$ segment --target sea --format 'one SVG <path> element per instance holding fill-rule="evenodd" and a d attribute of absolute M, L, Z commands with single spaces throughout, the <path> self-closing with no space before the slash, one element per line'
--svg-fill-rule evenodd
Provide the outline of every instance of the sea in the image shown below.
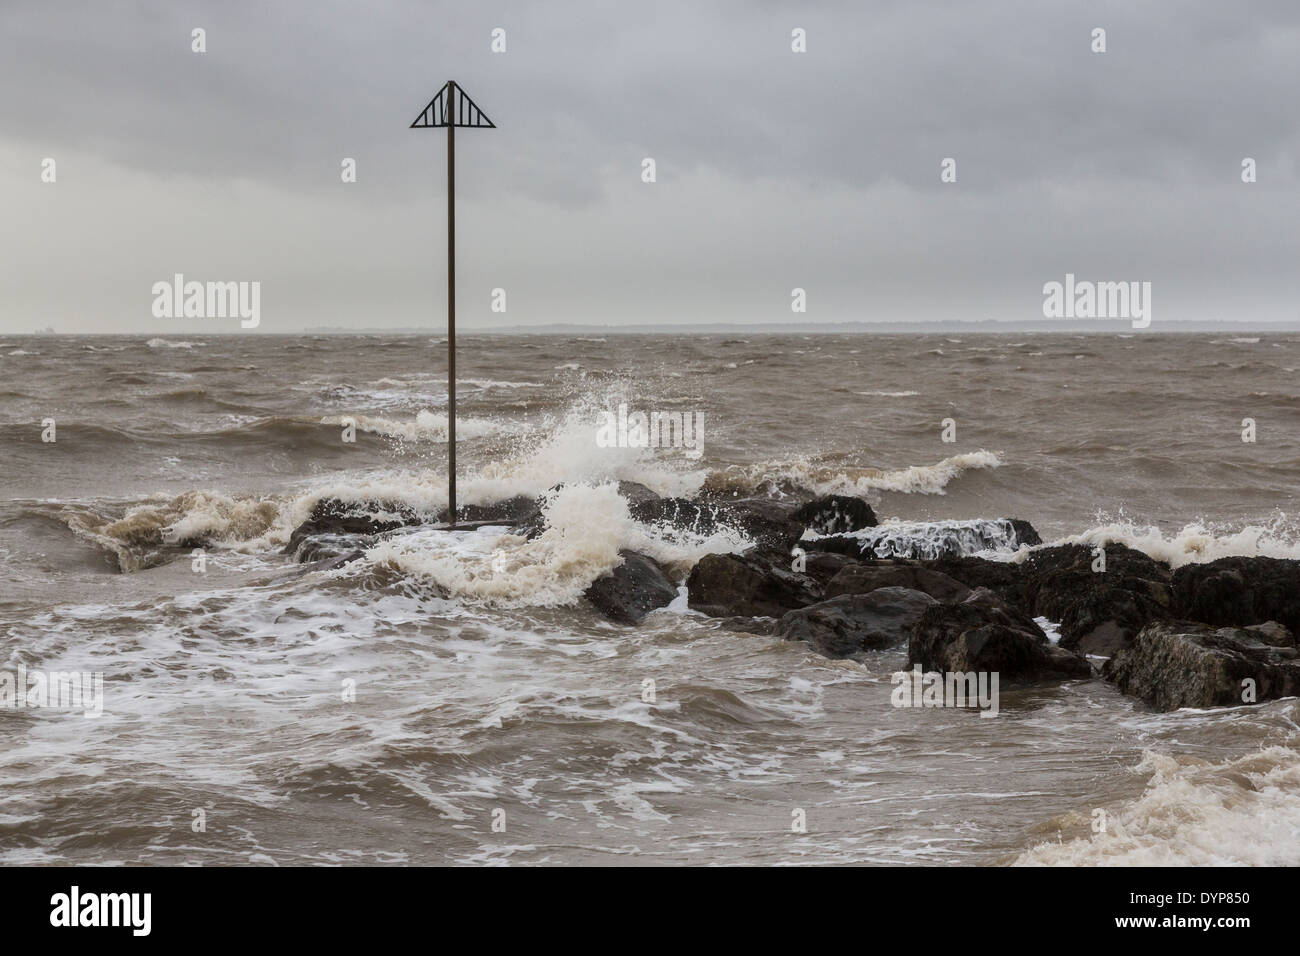
<path fill-rule="evenodd" d="M 680 583 L 700 556 L 749 547 L 741 531 L 644 525 L 632 520 L 617 482 L 636 482 L 662 495 L 864 496 L 886 524 L 1012 518 L 1030 521 L 1046 543 L 1127 544 L 1174 566 L 1237 554 L 1300 558 L 1300 335 L 1124 333 L 461 335 L 458 339 L 457 482 L 461 504 L 543 495 L 548 530 L 529 541 L 503 526 L 406 528 L 342 567 L 300 563 L 282 552 L 291 532 L 325 496 L 434 515 L 447 504 L 448 402 L 445 340 L 437 335 L 1 336 L 0 347 L 0 864 L 190 865 L 1095 865 L 1300 864 L 1300 705 L 1293 699 L 1232 708 L 1155 713 L 1100 679 L 1004 688 L 996 720 L 966 709 L 893 707 L 893 674 L 906 666 L 905 647 L 844 661 L 690 610 L 685 593 L 635 627 L 608 622 L 582 596 L 629 548 L 659 559 Z M 4 701 L 3 678 L 23 674 L 84 673 L 102 678 L 100 710 Z M 697 447 L 597 440 L 600 426 L 624 406 L 627 414 L 695 416 Z"/>

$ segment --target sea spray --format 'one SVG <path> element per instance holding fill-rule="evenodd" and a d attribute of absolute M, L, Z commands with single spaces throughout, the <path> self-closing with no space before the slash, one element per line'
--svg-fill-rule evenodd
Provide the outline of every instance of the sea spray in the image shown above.
<path fill-rule="evenodd" d="M 593 485 L 566 485 L 546 495 L 543 506 L 545 530 L 533 539 L 524 538 L 503 527 L 460 532 L 432 528 L 415 530 L 378 543 L 366 552 L 366 562 L 435 582 L 453 597 L 507 607 L 555 607 L 575 604 L 592 581 L 621 564 L 620 549 L 642 552 L 681 574 L 705 554 L 743 550 L 753 544 L 739 530 L 723 527 L 706 535 L 662 525 L 641 525 L 630 517 L 627 500 L 619 494 L 615 483 Z"/>

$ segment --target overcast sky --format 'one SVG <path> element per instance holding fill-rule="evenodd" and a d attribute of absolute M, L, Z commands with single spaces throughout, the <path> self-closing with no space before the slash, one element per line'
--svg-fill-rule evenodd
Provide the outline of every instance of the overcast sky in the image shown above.
<path fill-rule="evenodd" d="M 863 2 L 441 2 L 397 0 L 237 3 L 0 1 L 0 330 L 237 332 L 235 319 L 154 319 L 152 285 L 179 272 L 196 281 L 260 281 L 262 334 L 314 326 L 443 328 L 445 320 L 445 131 L 407 128 L 448 77 L 456 79 L 499 128 L 457 135 L 459 321 L 462 328 L 535 324 L 1042 319 L 1043 284 L 1073 273 L 1081 279 L 1151 281 L 1153 321 L 1300 319 L 1300 165 L 1300 4 L 1292 0 L 1061 3 L 1030 0 Z M 792 288 L 807 289 L 807 314 L 791 314 Z M 491 289 L 506 289 L 507 313 L 489 311 Z M 957 160 L 957 183 L 940 183 L 943 158 Z M 1258 183 L 1242 183 L 1242 158 L 1256 159 Z M 358 182 L 341 182 L 343 158 L 356 158 Z M 656 160 L 658 182 L 641 182 L 643 158 Z M 1107 53 L 1091 52 L 1093 28 L 1105 28 Z M 807 53 L 791 52 L 793 29 L 806 30 Z M 192 29 L 205 29 L 207 52 L 191 52 Z M 56 183 L 41 182 L 44 158 L 56 160 Z M 505 29 L 506 53 L 491 52 L 496 27 Z"/>

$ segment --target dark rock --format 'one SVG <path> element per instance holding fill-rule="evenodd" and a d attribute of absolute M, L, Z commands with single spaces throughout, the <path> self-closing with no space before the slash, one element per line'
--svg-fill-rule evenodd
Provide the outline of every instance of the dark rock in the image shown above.
<path fill-rule="evenodd" d="M 313 508 L 308 518 L 293 531 L 282 553 L 295 554 L 306 538 L 324 535 L 375 535 L 424 522 L 422 516 L 410 507 L 379 502 L 344 502 L 336 498 L 322 498 Z"/>
<path fill-rule="evenodd" d="M 791 503 L 769 498 L 753 498 L 729 502 L 723 507 L 724 517 L 722 523 L 738 528 L 760 548 L 781 552 L 788 556 L 805 531 L 803 524 L 791 517 L 793 509 Z"/>
<path fill-rule="evenodd" d="M 865 594 L 846 594 L 786 613 L 781 619 L 776 631 L 786 640 L 801 640 L 807 642 L 823 655 L 834 658 L 849 657 L 867 650 L 887 647 L 906 642 L 912 626 L 936 600 L 927 594 L 901 587 L 882 587 Z"/>
<path fill-rule="evenodd" d="M 357 560 L 364 558 L 364 552 L 361 550 L 355 550 L 339 556 L 325 565 L 324 570 L 330 570 L 337 569 Z"/>
<path fill-rule="evenodd" d="M 864 594 L 880 588 L 893 587 L 905 588 L 922 592 L 939 601 L 963 601 L 971 594 L 970 589 L 964 584 L 939 571 L 933 570 L 915 562 L 895 561 L 882 561 L 870 563 L 848 565 L 827 583 L 824 592 L 827 599 L 843 594 Z"/>
<path fill-rule="evenodd" d="M 498 523 L 508 525 L 520 525 L 539 516 L 541 508 L 539 500 L 528 496 L 522 495 L 487 505 L 469 504 L 458 505 L 456 510 L 457 524 L 478 523 Z M 449 509 L 444 509 L 437 514 L 438 521 L 444 522 L 448 521 Z"/>
<path fill-rule="evenodd" d="M 818 534 L 835 534 L 855 531 L 878 525 L 877 517 L 869 504 L 860 498 L 838 495 L 828 495 L 816 499 L 803 505 L 792 513 L 791 518 Z"/>
<path fill-rule="evenodd" d="M 689 607 L 714 617 L 743 616 L 764 616 L 779 617 L 787 611 L 814 603 L 822 598 L 814 581 L 758 554 L 748 553 L 744 555 L 728 554 L 705 555 L 693 568 L 687 580 Z"/>
<path fill-rule="evenodd" d="M 586 595 L 593 605 L 607 617 L 619 623 L 638 624 L 649 611 L 669 604 L 676 596 L 677 590 L 663 568 L 654 560 L 644 555 L 626 550 L 620 550 L 623 562 L 608 574 L 599 578 L 588 587 Z"/>
<path fill-rule="evenodd" d="M 818 587 L 824 588 L 826 584 L 844 569 L 859 564 L 857 560 L 846 555 L 824 552 L 814 552 L 804 556 L 802 572 L 814 581 Z M 794 558 L 789 565 L 794 569 Z"/>
<path fill-rule="evenodd" d="M 1274 621 L 1270 621 L 1262 624 L 1246 626 L 1245 630 L 1252 632 L 1261 643 L 1276 647 L 1286 647 L 1295 646 L 1297 642 L 1295 635 L 1286 627 Z"/>
<path fill-rule="evenodd" d="M 979 587 L 971 590 L 970 594 L 960 603 L 981 606 L 997 610 L 1000 619 L 1032 634 L 1045 634 L 1035 618 L 1021 607 L 1009 602 L 998 593 L 988 588 Z"/>
<path fill-rule="evenodd" d="M 1043 544 L 1041 537 L 1029 521 L 1022 519 L 1011 518 L 1005 519 L 1010 526 L 1017 547 L 1022 546 L 1036 547 Z"/>
<path fill-rule="evenodd" d="M 661 496 L 646 486 L 635 482 L 620 480 L 617 487 L 618 494 L 628 500 L 629 504 L 659 500 Z"/>
<path fill-rule="evenodd" d="M 704 535 L 713 534 L 724 528 L 734 529 L 752 540 L 761 548 L 788 553 L 803 534 L 803 526 L 790 518 L 792 507 L 774 499 L 761 498 L 736 500 L 723 503 L 699 502 L 681 498 L 660 498 L 630 503 L 629 511 L 634 519 L 645 524 L 665 524 Z"/>
<path fill-rule="evenodd" d="M 1122 692 L 1136 696 L 1158 710 L 1167 711 L 1185 707 L 1199 708 L 1245 704 L 1243 680 L 1254 680 L 1256 702 L 1300 695 L 1300 651 L 1294 645 L 1279 647 L 1260 641 L 1261 633 L 1243 628 L 1220 628 L 1193 622 L 1160 622 L 1144 628 L 1127 647 L 1120 650 L 1105 666 L 1103 672 Z"/>
<path fill-rule="evenodd" d="M 1185 565 L 1173 572 L 1173 588 L 1179 617 L 1211 624 L 1243 626 L 1273 621 L 1280 623 L 1294 633 L 1300 633 L 1300 561 L 1265 557 L 1228 557 L 1204 564 Z"/>
<path fill-rule="evenodd" d="M 858 538 L 847 536 L 826 536 L 817 538 L 805 539 L 798 542 L 798 546 L 809 552 L 840 554 L 858 561 L 862 560 L 864 556 L 862 544 Z M 865 555 L 870 560 L 871 554 Z"/>
<path fill-rule="evenodd" d="M 1011 604 L 1019 603 L 1023 564 L 1006 561 L 997 561 L 967 555 L 963 556 L 945 556 L 926 563 L 927 567 L 942 573 L 972 588 L 986 588 L 998 594 Z"/>
<path fill-rule="evenodd" d="M 953 672 L 996 672 L 1000 680 L 1029 681 L 1086 678 L 1092 675 L 1091 667 L 1083 657 L 1050 644 L 1041 629 L 1023 614 L 1001 605 L 995 594 L 986 590 L 976 592 L 964 603 L 936 604 L 925 611 L 913 627 L 909 647 L 909 666 L 918 665 L 926 671 Z"/>
<path fill-rule="evenodd" d="M 1173 595 L 1168 567 L 1142 552 L 1115 543 L 1105 546 L 1105 571 L 1093 571 L 1094 548 L 1083 545 L 1069 545 L 1034 551 L 1024 563 L 1020 585 L 1009 597 L 1022 608 L 1060 623 L 1061 648 L 1107 657 L 1125 645 L 1147 624 L 1172 617 Z"/>
<path fill-rule="evenodd" d="M 360 535 L 341 535 L 326 534 L 305 537 L 295 553 L 296 560 L 301 564 L 335 558 L 352 553 L 361 554 L 364 549 L 370 547 L 376 540 L 374 536 Z"/>
<path fill-rule="evenodd" d="M 316 557 L 303 562 L 302 566 L 292 572 L 295 576 L 299 576 L 316 572 L 333 570 L 364 558 L 364 550 L 354 550 L 344 554 Z"/>
<path fill-rule="evenodd" d="M 629 501 L 629 511 L 634 520 L 644 524 L 666 524 L 676 528 L 693 531 L 702 535 L 714 534 L 718 529 L 721 512 L 720 506 L 701 503 L 682 498 L 664 498 Z"/>

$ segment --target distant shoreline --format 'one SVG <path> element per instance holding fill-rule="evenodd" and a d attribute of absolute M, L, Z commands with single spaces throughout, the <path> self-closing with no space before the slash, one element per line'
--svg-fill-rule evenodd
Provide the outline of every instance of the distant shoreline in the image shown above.
<path fill-rule="evenodd" d="M 723 335 L 833 335 L 964 334 L 968 335 L 1031 334 L 1140 335 L 1163 334 L 1300 334 L 1300 323 L 1198 322 L 1154 324 L 1146 329 L 1133 329 L 1127 319 L 1074 324 L 1014 322 L 927 323 L 818 323 L 805 326 L 781 323 L 754 324 L 654 325 L 605 326 L 601 325 L 557 324 L 533 326 L 506 326 L 458 329 L 458 337 L 488 336 Z M 0 338 L 100 337 L 192 337 L 337 335 L 342 336 L 444 336 L 446 328 L 437 327 L 347 328 L 335 326 L 308 327 L 301 330 L 277 332 L 266 330 L 199 331 L 182 329 L 117 332 L 64 332 L 0 333 Z"/>

